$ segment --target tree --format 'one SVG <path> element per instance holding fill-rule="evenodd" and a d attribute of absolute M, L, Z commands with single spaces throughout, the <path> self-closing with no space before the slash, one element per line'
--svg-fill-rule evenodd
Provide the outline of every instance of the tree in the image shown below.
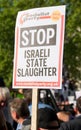
<path fill-rule="evenodd" d="M 81 19 L 80 15 L 81 11 L 81 4 L 80 0 L 76 1 L 74 0 L 70 0 L 72 1 L 66 1 L 68 2 L 67 7 L 66 25 L 65 38 L 64 54 L 64 62 L 67 66 L 69 71 L 70 77 L 75 79 L 80 80 L 81 74 L 81 50 L 80 52 L 81 48 L 81 25 L 80 23 Z"/>
<path fill-rule="evenodd" d="M 1 31 L 0 36 L 0 77 L 3 77 L 5 80 L 7 86 L 11 84 L 12 77 L 13 61 L 14 43 L 14 37 L 15 23 L 16 15 L 14 10 L 13 9 L 10 1 L 4 0 L 5 1 L 0 1 L 0 10 L 1 8 L 0 15 L 0 33 Z"/>
<path fill-rule="evenodd" d="M 13 0 L 15 1 L 9 0 L 0 0 L 0 33 L 1 31 L 0 38 L 0 76 L 4 78 L 7 86 L 11 86 L 10 85 L 12 81 L 13 64 L 14 47 L 14 40 L 15 30 L 15 26 L 16 18 L 18 11 L 23 10 L 30 9 L 28 8 L 40 7 L 45 6 L 52 5 L 52 0 L 48 1 L 50 0 L 45 1 L 47 0 L 37 0 L 39 1 L 35 0 L 31 1 L 32 0 Z"/>

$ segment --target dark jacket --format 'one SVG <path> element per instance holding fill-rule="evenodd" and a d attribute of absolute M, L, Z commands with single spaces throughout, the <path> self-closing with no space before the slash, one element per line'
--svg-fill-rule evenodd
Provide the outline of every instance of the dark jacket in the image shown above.
<path fill-rule="evenodd" d="M 60 130 L 81 130 L 81 115 L 74 118 L 74 119 L 67 122 L 62 123 L 59 129 Z"/>

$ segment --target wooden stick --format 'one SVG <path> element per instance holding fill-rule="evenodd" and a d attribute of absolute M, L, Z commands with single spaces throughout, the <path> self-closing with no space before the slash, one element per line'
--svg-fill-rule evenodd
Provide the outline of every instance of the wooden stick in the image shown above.
<path fill-rule="evenodd" d="M 37 126 L 38 120 L 37 122 L 38 109 L 38 89 L 37 88 L 33 88 L 32 93 L 32 113 L 31 126 L 31 130 L 37 130 Z"/>

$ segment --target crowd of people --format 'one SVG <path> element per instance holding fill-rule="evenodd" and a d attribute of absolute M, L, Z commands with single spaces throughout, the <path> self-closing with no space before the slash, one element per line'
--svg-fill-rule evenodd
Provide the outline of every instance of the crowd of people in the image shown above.
<path fill-rule="evenodd" d="M 6 87 L 1 84 L 0 85 L 0 130 L 32 130 L 31 126 L 32 112 L 32 89 L 28 89 L 21 91 L 21 92 L 23 96 L 21 97 L 13 97 L 11 96 L 9 88 Z M 54 109 L 51 105 L 43 103 L 39 100 L 38 101 L 37 124 L 37 130 L 80 130 L 81 126 L 81 96 L 76 99 L 76 111 L 73 111 L 76 113 L 71 113 L 73 112 L 69 110 L 71 109 L 64 110 L 66 109 L 61 110 L 57 112 Z"/>

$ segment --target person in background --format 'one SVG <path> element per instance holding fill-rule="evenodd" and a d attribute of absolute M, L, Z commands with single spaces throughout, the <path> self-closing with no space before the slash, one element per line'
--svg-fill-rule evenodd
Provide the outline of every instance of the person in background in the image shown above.
<path fill-rule="evenodd" d="M 31 110 L 32 112 L 32 89 L 28 89 L 23 92 L 24 96 L 25 100 L 26 99 L 30 113 L 30 115 L 32 115 Z M 52 106 L 51 106 L 47 104 L 43 103 L 39 100 L 38 103 L 38 110 L 39 108 L 43 108 L 47 107 L 51 109 L 53 109 Z"/>
<path fill-rule="evenodd" d="M 72 120 L 70 120 L 66 122 L 62 123 L 59 129 L 60 130 L 80 130 L 81 128 L 81 95 L 76 101 L 76 114 L 74 119 Z"/>
<path fill-rule="evenodd" d="M 57 116 L 54 110 L 47 108 L 40 108 L 38 111 L 38 130 L 58 130 L 58 129 L 60 126 L 60 124 Z"/>
<path fill-rule="evenodd" d="M 7 121 L 11 123 L 12 126 L 13 122 L 13 121 L 10 115 L 10 113 L 8 103 L 11 97 L 10 96 L 10 92 L 8 88 L 6 87 L 0 87 L 0 109 L 2 110 Z"/>
<path fill-rule="evenodd" d="M 38 109 L 37 118 L 37 125 L 36 123 L 37 127 L 37 130 L 58 130 L 58 129 L 60 126 L 60 124 L 57 116 L 54 110 L 53 110 L 49 108 L 40 108 Z M 32 130 L 31 122 L 30 118 L 29 121 L 27 123 L 28 127 L 27 130 Z"/>
<path fill-rule="evenodd" d="M 68 104 L 64 105 L 64 106 L 63 110 L 62 110 L 58 112 L 57 111 L 57 115 L 59 119 L 60 120 L 64 122 L 74 119 L 76 114 L 75 110 L 73 106 L 73 104 Z"/>
<path fill-rule="evenodd" d="M 11 99 L 13 100 L 9 102 L 11 103 L 9 103 L 11 115 L 13 119 L 14 120 L 18 123 L 17 126 L 16 130 L 26 130 L 28 126 L 29 125 L 26 125 L 27 122 L 30 115 L 27 103 L 27 101 L 23 99 L 17 98 L 13 98 L 15 99 Z"/>

